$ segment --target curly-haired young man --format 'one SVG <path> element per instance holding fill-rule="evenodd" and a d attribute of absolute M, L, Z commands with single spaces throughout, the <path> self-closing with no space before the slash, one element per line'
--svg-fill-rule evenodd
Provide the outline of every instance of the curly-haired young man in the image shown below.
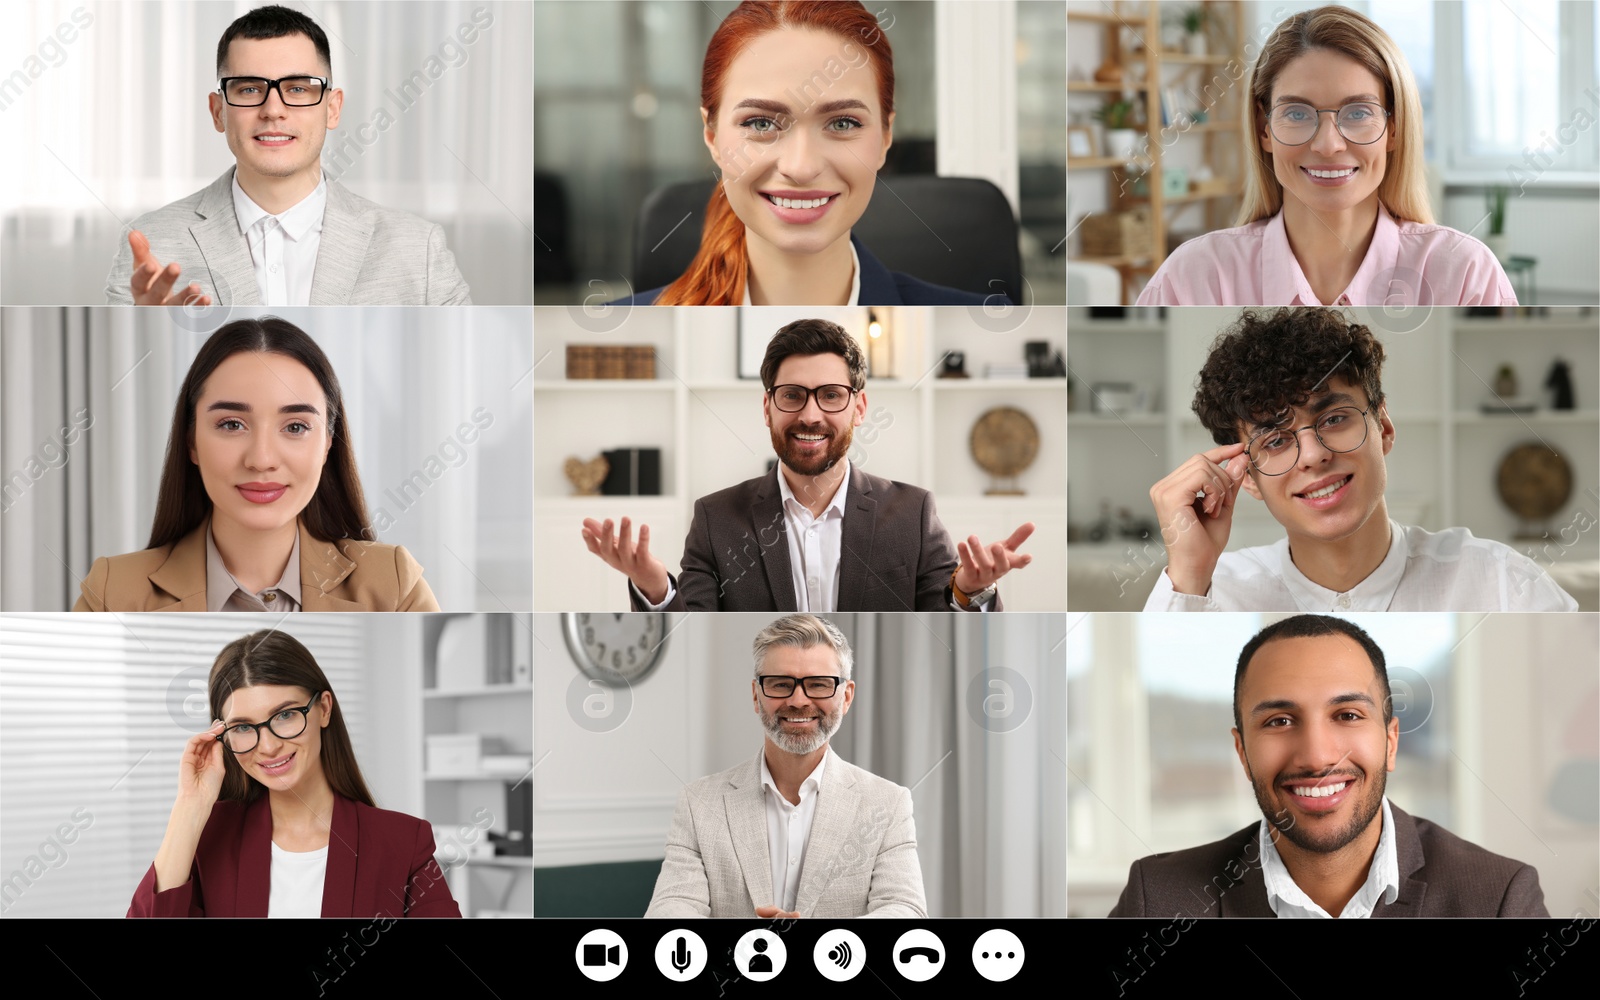
<path fill-rule="evenodd" d="M 1577 604 L 1533 561 L 1500 542 L 1475 537 L 1464 527 L 1432 532 L 1392 521 L 1385 502 L 1386 460 L 1397 436 L 1380 383 L 1384 348 L 1368 329 L 1329 309 L 1301 308 L 1246 313 L 1214 342 L 1199 377 L 1193 409 L 1219 446 L 1190 458 L 1150 489 L 1169 562 L 1144 606 L 1150 611 L 1576 611 Z M 1262 501 L 1287 534 L 1275 544 L 1225 552 L 1239 489 Z"/>

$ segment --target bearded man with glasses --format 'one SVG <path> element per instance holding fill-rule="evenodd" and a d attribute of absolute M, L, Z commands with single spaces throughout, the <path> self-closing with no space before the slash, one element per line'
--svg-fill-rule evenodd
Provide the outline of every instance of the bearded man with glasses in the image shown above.
<path fill-rule="evenodd" d="M 760 631 L 753 642 L 755 674 L 751 687 L 753 706 L 765 732 L 762 748 L 754 758 L 687 785 L 678 799 L 662 867 L 645 917 L 842 918 L 869 916 L 923 918 L 928 916 L 916 843 L 912 796 L 908 789 L 842 760 L 828 745 L 854 700 L 853 654 L 847 639 L 830 621 L 807 613 L 779 618 Z"/>

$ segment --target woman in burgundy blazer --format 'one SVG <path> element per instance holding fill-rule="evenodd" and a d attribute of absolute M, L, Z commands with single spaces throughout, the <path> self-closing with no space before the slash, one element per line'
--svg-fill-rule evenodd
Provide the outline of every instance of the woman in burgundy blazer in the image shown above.
<path fill-rule="evenodd" d="M 442 871 L 434 859 L 435 845 L 430 824 L 406 814 L 371 807 L 336 795 L 333 813 L 321 914 L 325 917 L 461 917 Z M 267 917 L 270 885 L 272 818 L 266 795 L 252 802 L 218 801 L 201 835 L 189 882 L 158 893 L 153 863 L 136 890 L 128 917 L 205 916 Z"/>
<path fill-rule="evenodd" d="M 304 645 L 283 632 L 270 629 L 239 638 L 224 648 L 213 666 L 208 687 L 212 715 L 220 720 L 188 741 L 180 768 L 179 788 L 161 848 L 136 889 L 128 917 L 234 916 L 238 917 L 301 916 L 343 917 L 462 916 L 436 860 L 431 825 L 417 817 L 376 808 L 361 776 L 338 705 L 325 675 Z M 284 863 L 274 873 L 274 845 Z"/>

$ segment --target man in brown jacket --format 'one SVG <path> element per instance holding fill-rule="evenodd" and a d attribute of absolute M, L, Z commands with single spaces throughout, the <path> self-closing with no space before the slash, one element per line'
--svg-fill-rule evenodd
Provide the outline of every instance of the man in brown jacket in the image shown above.
<path fill-rule="evenodd" d="M 1147 857 L 1133 863 L 1127 884 L 1111 916 L 1197 917 L 1441 917 L 1548 916 L 1535 869 L 1527 864 L 1489 852 L 1390 804 L 1384 794 L 1387 771 L 1394 771 L 1400 724 L 1392 713 L 1384 653 L 1364 630 L 1339 617 L 1301 615 L 1274 623 L 1255 635 L 1239 654 L 1234 685 L 1235 748 L 1264 816 L 1262 821 L 1210 845 Z"/>

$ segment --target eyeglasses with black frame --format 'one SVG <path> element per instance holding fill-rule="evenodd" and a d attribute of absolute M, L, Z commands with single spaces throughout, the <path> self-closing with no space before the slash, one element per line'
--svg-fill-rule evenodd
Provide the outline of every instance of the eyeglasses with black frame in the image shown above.
<path fill-rule="evenodd" d="M 328 79 L 306 75 L 276 79 L 249 77 L 229 77 L 220 79 L 218 89 L 228 105 L 238 107 L 255 107 L 264 105 L 271 91 L 276 88 L 284 105 L 296 107 L 315 106 L 322 102 L 328 88 Z"/>
<path fill-rule="evenodd" d="M 819 386 L 814 389 L 792 384 L 774 386 L 769 392 L 774 404 L 780 411 L 791 413 L 803 411 L 809 399 L 814 397 L 821 411 L 831 413 L 843 411 L 848 407 L 856 390 L 846 385 L 832 384 Z"/>
<path fill-rule="evenodd" d="M 259 744 L 259 728 L 265 726 L 280 739 L 288 740 L 300 736 L 307 728 L 309 711 L 317 702 L 323 692 L 318 690 L 304 707 L 282 708 L 264 723 L 234 723 L 215 738 L 236 755 L 251 752 Z"/>
<path fill-rule="evenodd" d="M 1246 447 L 1251 464 L 1264 476 L 1276 476 L 1286 474 L 1300 462 L 1300 433 L 1310 428 L 1324 448 L 1333 453 L 1346 453 L 1361 448 L 1369 432 L 1366 417 L 1371 408 L 1363 409 L 1352 406 L 1342 406 L 1331 409 L 1317 417 L 1314 423 L 1293 431 L 1287 426 L 1263 430 L 1252 437 Z"/>
<path fill-rule="evenodd" d="M 1314 138 L 1320 125 L 1321 113 L 1335 114 L 1334 124 L 1340 135 L 1350 142 L 1365 145 L 1378 141 L 1384 135 L 1390 113 L 1380 105 L 1369 102 L 1353 102 L 1336 109 L 1317 109 L 1304 103 L 1288 103 L 1275 106 L 1268 110 L 1268 125 L 1273 136 L 1281 145 L 1292 146 L 1303 145 Z"/>
<path fill-rule="evenodd" d="M 769 698 L 779 699 L 792 697 L 798 683 L 807 697 L 812 699 L 823 700 L 833 697 L 844 678 L 837 676 L 810 676 L 803 678 L 781 675 L 762 675 L 758 678 L 762 693 Z"/>

